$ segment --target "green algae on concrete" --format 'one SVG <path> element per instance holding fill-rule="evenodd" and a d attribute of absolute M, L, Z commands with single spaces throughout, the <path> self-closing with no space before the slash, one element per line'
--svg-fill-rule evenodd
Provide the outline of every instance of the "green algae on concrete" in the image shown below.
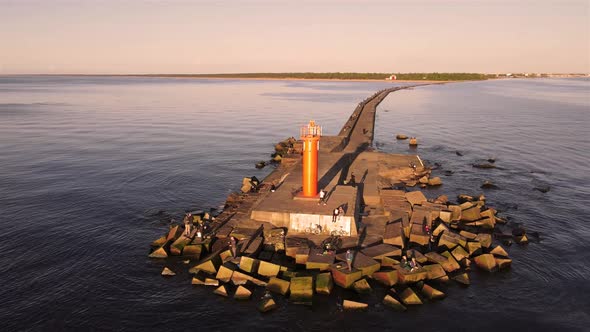
<path fill-rule="evenodd" d="M 279 279 L 281 278 L 271 277 L 266 287 L 269 291 L 280 294 L 284 296 L 288 293 L 290 286 L 290 282 L 285 280 Z"/>
<path fill-rule="evenodd" d="M 312 305 L 313 289 L 313 276 L 307 276 L 305 277 L 296 277 L 291 279 L 290 290 L 290 300 L 295 303 L 299 304 Z"/>
<path fill-rule="evenodd" d="M 279 265 L 260 260 L 259 263 L 258 269 L 258 273 L 260 276 L 269 277 L 275 277 L 279 274 L 281 266 Z"/>
<path fill-rule="evenodd" d="M 331 293 L 333 286 L 332 274 L 329 272 L 324 272 L 326 273 L 321 273 L 316 276 L 315 291 L 319 294 L 329 295 Z"/>

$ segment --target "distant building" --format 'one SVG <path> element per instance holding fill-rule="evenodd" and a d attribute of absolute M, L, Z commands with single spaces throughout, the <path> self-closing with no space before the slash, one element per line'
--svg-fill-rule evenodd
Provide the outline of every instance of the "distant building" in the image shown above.
<path fill-rule="evenodd" d="M 387 80 L 395 80 L 397 79 L 396 75 L 392 75 L 394 74 L 390 75 L 390 76 L 385 79 Z"/>

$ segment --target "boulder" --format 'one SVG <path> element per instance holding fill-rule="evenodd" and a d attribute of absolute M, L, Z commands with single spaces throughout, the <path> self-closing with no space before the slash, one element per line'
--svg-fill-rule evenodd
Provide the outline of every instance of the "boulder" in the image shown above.
<path fill-rule="evenodd" d="M 466 285 L 470 285 L 470 282 L 469 277 L 467 273 L 460 273 L 462 274 L 458 274 L 452 277 L 452 279 L 461 284 Z"/>
<path fill-rule="evenodd" d="M 413 206 L 417 204 L 420 204 L 426 201 L 427 201 L 427 199 L 421 191 L 411 191 L 413 192 L 408 192 L 404 195 L 409 203 Z"/>
<path fill-rule="evenodd" d="M 477 234 L 469 232 L 463 230 L 459 232 L 459 236 L 460 235 L 469 240 L 475 240 L 477 236 Z"/>
<path fill-rule="evenodd" d="M 437 186 L 442 185 L 442 181 L 440 177 L 433 177 L 428 180 L 428 185 L 431 186 Z"/>
<path fill-rule="evenodd" d="M 411 271 L 398 266 L 396 269 L 398 272 L 398 282 L 401 284 L 410 284 L 419 282 L 425 280 L 427 277 L 427 272 L 421 268 Z"/>
<path fill-rule="evenodd" d="M 393 270 L 391 271 L 381 271 L 373 273 L 372 278 L 382 284 L 386 286 L 391 287 L 398 283 L 398 272 L 397 270 Z"/>
<path fill-rule="evenodd" d="M 166 247 L 169 243 L 169 241 L 168 240 L 165 244 L 151 252 L 148 256 L 150 258 L 166 258 L 168 257 L 168 253 L 166 249 Z"/>
<path fill-rule="evenodd" d="M 407 255 L 408 259 L 415 258 L 418 263 L 423 264 L 427 262 L 428 260 L 428 258 L 423 255 L 420 251 L 413 249 L 411 249 L 407 251 Z"/>
<path fill-rule="evenodd" d="M 322 271 L 329 270 L 330 265 L 334 263 L 335 257 L 332 253 L 323 253 L 323 250 L 313 248 L 315 249 L 311 249 L 306 262 L 306 269 L 310 270 L 315 269 Z"/>
<path fill-rule="evenodd" d="M 368 304 L 364 303 L 347 300 L 344 300 L 343 302 L 343 306 L 344 310 L 359 310 L 366 309 L 368 306 Z"/>
<path fill-rule="evenodd" d="M 393 245 L 400 247 L 404 247 L 404 234 L 402 222 L 394 222 L 386 224 L 385 229 L 383 236 L 383 243 Z"/>
<path fill-rule="evenodd" d="M 500 270 L 505 269 L 510 267 L 511 265 L 512 260 L 511 259 L 495 258 L 496 264 Z"/>
<path fill-rule="evenodd" d="M 446 272 L 440 264 L 433 264 L 429 265 L 425 265 L 421 268 L 427 273 L 426 279 L 429 280 L 438 280 L 447 276 Z"/>
<path fill-rule="evenodd" d="M 447 250 L 446 254 L 451 257 L 451 259 L 447 258 L 448 257 L 442 255 L 435 252 L 430 252 L 424 255 L 428 258 L 428 260 L 431 262 L 440 264 L 447 273 L 453 272 L 454 271 L 460 269 L 459 265 L 449 252 Z"/>
<path fill-rule="evenodd" d="M 383 257 L 381 261 L 381 266 L 384 267 L 392 267 L 399 264 L 400 262 L 397 260 L 393 258 L 389 257 Z"/>
<path fill-rule="evenodd" d="M 258 272 L 259 276 L 270 277 L 275 277 L 278 275 L 281 266 L 276 264 L 271 263 L 264 261 L 259 261 Z"/>
<path fill-rule="evenodd" d="M 184 247 L 190 243 L 192 239 L 189 237 L 183 235 L 179 237 L 174 241 L 170 247 L 170 251 L 171 255 L 177 256 L 181 255 L 184 248 Z"/>
<path fill-rule="evenodd" d="M 466 252 L 461 246 L 457 246 L 451 253 L 456 260 L 459 261 L 469 257 L 469 253 Z"/>
<path fill-rule="evenodd" d="M 430 300 L 440 299 L 445 297 L 444 293 L 438 290 L 427 284 L 424 284 L 421 290 L 421 292 L 424 296 Z"/>
<path fill-rule="evenodd" d="M 481 218 L 480 209 L 477 205 L 472 205 L 472 204 L 468 202 L 462 204 L 461 219 L 459 220 L 466 222 L 470 222 L 475 221 Z M 463 208 L 463 204 L 467 204 L 471 205 L 471 206 L 467 208 Z"/>
<path fill-rule="evenodd" d="M 426 175 L 424 176 L 420 178 L 419 178 L 418 182 L 422 184 L 428 184 L 429 180 L 428 176 Z"/>
<path fill-rule="evenodd" d="M 396 137 L 396 139 L 401 140 L 409 139 L 408 138 L 408 136 L 403 134 L 397 134 Z"/>
<path fill-rule="evenodd" d="M 190 244 L 186 245 L 185 245 L 182 251 L 182 255 L 186 257 L 190 257 L 197 260 L 200 258 L 202 250 L 202 245 Z"/>
<path fill-rule="evenodd" d="M 402 302 L 406 305 L 419 305 L 423 303 L 420 299 L 412 289 L 408 287 L 404 291 L 400 293 L 400 298 Z"/>
<path fill-rule="evenodd" d="M 460 206 L 454 205 L 450 205 L 446 208 L 450 211 L 451 211 L 451 215 L 450 220 L 453 221 L 459 221 L 461 218 L 462 214 L 462 210 Z"/>
<path fill-rule="evenodd" d="M 360 279 L 353 284 L 353 288 L 357 293 L 364 294 L 370 293 L 373 291 L 372 290 L 366 279 Z"/>
<path fill-rule="evenodd" d="M 484 233 L 478 233 L 475 240 L 479 242 L 483 248 L 488 248 L 491 246 L 492 242 L 492 238 L 490 234 Z"/>
<path fill-rule="evenodd" d="M 214 293 L 221 296 L 225 297 L 229 296 L 228 295 L 227 289 L 225 285 L 222 285 L 220 286 L 214 290 Z"/>
<path fill-rule="evenodd" d="M 432 236 L 433 234 L 436 238 L 437 237 L 442 233 L 448 231 L 449 231 L 449 229 L 444 223 L 440 223 L 432 232 Z M 445 211 L 441 211 L 441 213 L 443 212 Z"/>
<path fill-rule="evenodd" d="M 392 308 L 398 311 L 405 311 L 406 309 L 406 307 L 390 295 L 386 295 L 384 299 L 383 300 L 383 304 Z"/>
<path fill-rule="evenodd" d="M 164 267 L 164 268 L 161 273 L 162 276 L 174 276 L 177 274 L 171 270 L 167 267 Z"/>
<path fill-rule="evenodd" d="M 331 270 L 333 278 L 334 283 L 339 286 L 345 288 L 350 288 L 354 282 L 362 278 L 362 271 L 358 269 L 354 268 L 350 271 L 345 263 L 336 263 L 331 266 Z"/>
<path fill-rule="evenodd" d="M 495 255 L 493 256 L 508 257 L 508 253 L 499 245 L 494 248 L 494 249 L 490 251 L 490 254 Z"/>
<path fill-rule="evenodd" d="M 259 262 L 258 260 L 250 257 L 245 256 L 241 256 L 240 258 L 239 269 L 248 273 L 252 273 L 256 272 L 258 268 Z"/>
<path fill-rule="evenodd" d="M 275 277 L 271 277 L 266 287 L 269 291 L 280 294 L 284 296 L 286 295 L 289 290 L 290 286 L 290 282 L 285 280 L 280 279 Z"/>
<path fill-rule="evenodd" d="M 239 285 L 234 295 L 234 298 L 238 300 L 248 300 L 250 297 L 252 293 L 252 292 L 243 286 Z"/>
<path fill-rule="evenodd" d="M 477 266 L 482 269 L 486 271 L 491 272 L 495 271 L 497 268 L 496 262 L 494 256 L 490 254 L 484 254 L 474 257 L 474 260 Z"/>
<path fill-rule="evenodd" d="M 230 268 L 230 265 L 223 265 L 221 266 L 220 266 L 217 273 L 216 278 L 217 279 L 225 283 L 229 282 L 234 272 L 233 267 Z"/>
<path fill-rule="evenodd" d="M 333 286 L 332 276 L 330 272 L 325 272 L 327 273 L 321 273 L 316 276 L 316 280 L 315 287 L 316 293 L 321 294 L 329 295 L 331 293 Z"/>
<path fill-rule="evenodd" d="M 222 262 L 220 257 L 217 253 L 213 253 L 204 259 L 196 265 L 190 269 L 189 268 L 189 273 L 197 273 L 201 271 L 211 274 L 216 274 L 218 269 Z"/>
<path fill-rule="evenodd" d="M 163 236 L 154 241 L 150 244 L 150 246 L 155 247 L 160 247 L 164 245 L 167 241 L 167 235 L 163 235 Z"/>
<path fill-rule="evenodd" d="M 477 242 L 468 242 L 467 244 L 470 257 L 472 257 L 480 254 L 482 250 L 481 249 L 481 243 Z"/>
<path fill-rule="evenodd" d="M 312 304 L 313 288 L 313 277 L 308 276 L 306 277 L 296 277 L 291 279 L 290 290 L 290 298 L 294 303 L 301 304 L 310 305 Z"/>
<path fill-rule="evenodd" d="M 265 297 L 259 304 L 257 308 L 258 308 L 259 311 L 263 313 L 274 309 L 278 306 L 272 297 Z"/>
<path fill-rule="evenodd" d="M 376 260 L 383 260 L 384 257 L 389 257 L 394 256 L 398 257 L 401 256 L 401 249 L 395 246 L 388 244 L 383 243 L 377 245 L 366 248 L 360 251 L 363 254 Z"/>

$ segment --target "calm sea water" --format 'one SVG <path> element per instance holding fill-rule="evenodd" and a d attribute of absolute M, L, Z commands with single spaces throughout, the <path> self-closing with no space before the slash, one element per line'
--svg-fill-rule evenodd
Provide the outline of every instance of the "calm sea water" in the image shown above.
<path fill-rule="evenodd" d="M 589 222 L 590 80 L 568 79 L 492 81 L 431 86 L 393 92 L 378 109 L 376 146 L 385 152 L 416 152 L 431 163 L 440 163 L 444 186 L 427 192 L 427 196 L 481 193 L 510 220 L 542 235 L 540 241 L 521 247 L 515 245 L 506 248 L 514 261 L 511 271 L 493 274 L 471 272 L 472 286 L 465 288 L 449 284 L 446 299 L 398 314 L 380 305 L 381 292 L 362 299 L 374 305 L 369 311 L 358 313 L 339 312 L 333 298 L 318 298 L 313 307 L 295 306 L 279 298 L 280 309 L 264 316 L 257 312 L 254 301 L 242 303 L 212 295 L 211 289 L 190 286 L 190 277 L 178 261 L 177 276 L 168 280 L 158 275 L 165 263 L 148 259 L 149 243 L 162 234 L 171 217 L 179 217 L 187 210 L 220 206 L 229 192 L 239 189 L 242 176 L 264 177 L 271 169 L 255 170 L 254 163 L 268 158 L 275 142 L 298 134 L 298 127 L 313 118 L 323 125 L 327 134 L 335 134 L 360 100 L 392 83 L 204 80 L 106 77 L 0 76 L 0 269 L 1 281 L 0 330 L 243 330 L 247 329 L 298 330 L 352 330 L 412 328 L 429 330 L 474 329 L 486 330 L 509 329 L 585 330 L 590 322 L 590 267 Z M 415 151 L 393 138 L 398 132 L 418 137 L 421 144 Z M 498 169 L 473 169 L 470 164 L 495 156 Z M 483 191 L 479 187 L 484 180 L 493 180 L 501 189 Z M 544 194 L 532 188 L 541 185 L 552 188 Z M 356 296 L 343 292 L 342 297 Z"/>

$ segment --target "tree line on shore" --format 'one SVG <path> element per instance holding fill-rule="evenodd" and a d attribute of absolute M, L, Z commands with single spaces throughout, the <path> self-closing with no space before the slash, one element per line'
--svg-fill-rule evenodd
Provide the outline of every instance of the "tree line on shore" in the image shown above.
<path fill-rule="evenodd" d="M 436 81 L 451 81 L 474 80 L 483 80 L 497 77 L 495 75 L 476 73 L 393 73 L 381 73 L 327 72 L 323 73 L 307 72 L 300 73 L 237 73 L 215 74 L 182 74 L 160 75 L 146 75 L 150 76 L 189 77 L 216 78 L 250 78 L 254 79 L 258 78 L 285 79 L 330 79 L 353 80 L 383 80 L 388 78 L 394 74 L 397 80 L 413 80 Z"/>

